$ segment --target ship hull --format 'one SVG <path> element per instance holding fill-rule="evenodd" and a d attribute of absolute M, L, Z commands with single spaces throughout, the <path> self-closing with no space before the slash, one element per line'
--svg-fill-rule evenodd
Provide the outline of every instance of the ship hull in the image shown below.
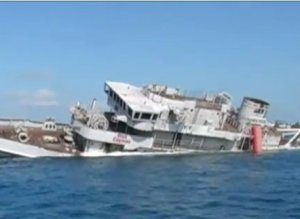
<path fill-rule="evenodd" d="M 48 150 L 35 145 L 28 144 L 22 143 L 7 139 L 1 138 L 0 139 L 0 157 L 26 157 L 30 158 L 45 157 L 65 157 L 74 156 L 71 154 L 61 153 L 56 151 Z"/>
<path fill-rule="evenodd" d="M 204 136 L 187 135 L 177 134 L 165 132 L 157 132 L 155 136 L 155 138 L 154 143 L 156 147 L 169 148 L 184 148 L 193 150 L 210 151 L 230 151 L 239 149 L 241 144 L 241 141 L 237 140 L 230 140 L 223 138 L 219 138 Z"/>
<path fill-rule="evenodd" d="M 0 158 L 7 158 L 20 157 L 18 155 L 5 152 L 1 151 L 0 152 Z"/>

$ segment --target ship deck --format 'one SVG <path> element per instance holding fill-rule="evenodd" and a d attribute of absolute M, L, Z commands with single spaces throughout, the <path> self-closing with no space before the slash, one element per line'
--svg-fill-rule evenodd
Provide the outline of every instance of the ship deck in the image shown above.
<path fill-rule="evenodd" d="M 65 134 L 63 129 L 61 128 L 60 128 L 55 131 L 46 131 L 41 129 L 43 128 L 33 127 L 26 127 L 26 132 L 29 138 L 29 140 L 25 142 L 20 142 L 18 138 L 18 135 L 15 129 L 15 127 L 7 125 L 2 125 L 4 126 L 0 126 L 0 138 L 28 145 L 34 146 L 45 149 L 51 151 L 62 153 L 72 154 L 76 154 L 80 152 L 76 151 L 72 145 L 72 144 L 65 142 L 64 137 Z M 56 138 L 57 142 L 53 143 L 49 142 L 45 142 L 43 138 L 44 136 L 51 137 L 49 136 Z"/>

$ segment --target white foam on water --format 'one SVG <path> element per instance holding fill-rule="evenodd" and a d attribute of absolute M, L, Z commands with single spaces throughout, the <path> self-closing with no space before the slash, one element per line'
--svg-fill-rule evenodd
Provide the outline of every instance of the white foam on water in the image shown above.
<path fill-rule="evenodd" d="M 94 152 L 85 152 L 80 154 L 81 156 L 86 157 L 112 157 L 129 156 L 149 156 L 166 155 L 176 155 L 183 154 L 194 153 L 192 152 L 155 152 L 112 152 L 108 153 L 104 152 L 98 152 L 92 151 Z"/>
<path fill-rule="evenodd" d="M 85 157 L 112 157 L 131 156 L 172 156 L 176 155 L 195 154 L 211 154 L 230 153 L 238 153 L 243 152 L 239 150 L 225 151 L 210 151 L 204 150 L 206 151 L 194 150 L 181 150 L 179 151 L 165 151 L 145 152 L 120 152 L 122 151 L 114 152 L 109 152 L 109 153 L 102 151 L 96 151 L 84 152 L 80 154 L 80 156 Z"/>
<path fill-rule="evenodd" d="M 300 150 L 300 147 L 287 147 L 287 150 Z"/>
<path fill-rule="evenodd" d="M 286 146 L 281 146 L 277 147 L 279 146 L 276 146 L 272 147 L 265 147 L 264 146 L 263 151 L 275 151 L 290 150 L 300 150 L 300 147 Z"/>

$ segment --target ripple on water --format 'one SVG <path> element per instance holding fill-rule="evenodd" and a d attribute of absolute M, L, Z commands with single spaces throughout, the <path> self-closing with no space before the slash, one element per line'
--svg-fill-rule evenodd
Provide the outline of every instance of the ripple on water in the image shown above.
<path fill-rule="evenodd" d="M 300 152 L 290 152 L 253 156 L 249 154 L 199 155 L 135 157 L 117 157 L 94 159 L 0 159 L 0 218 L 6 218 L 131 218 L 252 218 L 300 218 L 300 186 L 299 188 L 300 177 L 298 165 L 300 156 Z"/>

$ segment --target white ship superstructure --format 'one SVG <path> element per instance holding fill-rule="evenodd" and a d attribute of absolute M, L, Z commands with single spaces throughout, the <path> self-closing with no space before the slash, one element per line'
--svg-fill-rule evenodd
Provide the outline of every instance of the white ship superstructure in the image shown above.
<path fill-rule="evenodd" d="M 72 120 L 71 124 L 74 129 L 74 139 L 76 143 L 77 149 L 85 153 L 99 151 L 111 152 L 116 150 L 125 151 L 148 150 L 207 150 L 211 151 L 247 149 L 249 141 L 245 140 L 250 137 L 241 130 L 234 110 L 232 106 L 232 99 L 230 95 L 224 92 L 216 95 L 206 95 L 204 98 L 184 96 L 179 90 L 165 86 L 151 84 L 143 87 L 137 87 L 126 83 L 107 81 L 104 86 L 104 90 L 107 95 L 107 103 L 110 108 L 110 112 L 101 112 L 95 108 L 95 100 L 88 109 L 79 104 L 71 109 L 72 115 Z"/>
<path fill-rule="evenodd" d="M 129 84 L 117 82 L 105 82 L 105 91 L 108 97 L 108 104 L 114 114 L 113 119 L 122 126 L 126 126 L 128 133 L 141 135 L 154 136 L 154 147 L 174 147 L 207 150 L 229 150 L 238 146 L 243 135 L 241 130 L 239 130 L 238 124 L 232 116 L 231 96 L 226 93 L 222 93 L 201 98 L 184 96 L 179 90 L 165 86 L 151 84 L 143 87 L 136 87 Z M 232 123 L 229 122 L 232 118 Z"/>
<path fill-rule="evenodd" d="M 134 86 L 130 84 L 119 82 L 107 81 L 104 85 L 104 91 L 107 96 L 107 103 L 110 108 L 110 112 L 100 113 L 94 110 L 93 103 L 90 110 L 84 110 L 78 105 L 73 122 L 78 129 L 76 132 L 79 139 L 86 139 L 80 151 L 98 150 L 97 149 L 108 151 L 121 150 L 181 150 L 185 149 L 194 150 L 214 151 L 233 150 L 250 150 L 252 146 L 252 137 L 251 128 L 255 125 L 261 126 L 263 130 L 262 137 L 262 142 L 264 149 L 277 148 L 284 148 L 291 145 L 291 142 L 283 143 L 282 133 L 267 121 L 266 117 L 270 104 L 257 98 L 245 97 L 238 111 L 232 105 L 232 98 L 227 92 L 200 97 L 186 96 L 179 89 L 173 88 L 163 85 L 151 84 L 141 87 Z M 95 113 L 99 116 L 105 125 L 101 125 L 98 128 L 90 124 Z M 77 118 L 83 111 L 87 118 L 83 121 Z M 299 135 L 298 134 L 293 138 L 298 139 Z M 294 143 L 297 140 L 292 139 Z"/>

